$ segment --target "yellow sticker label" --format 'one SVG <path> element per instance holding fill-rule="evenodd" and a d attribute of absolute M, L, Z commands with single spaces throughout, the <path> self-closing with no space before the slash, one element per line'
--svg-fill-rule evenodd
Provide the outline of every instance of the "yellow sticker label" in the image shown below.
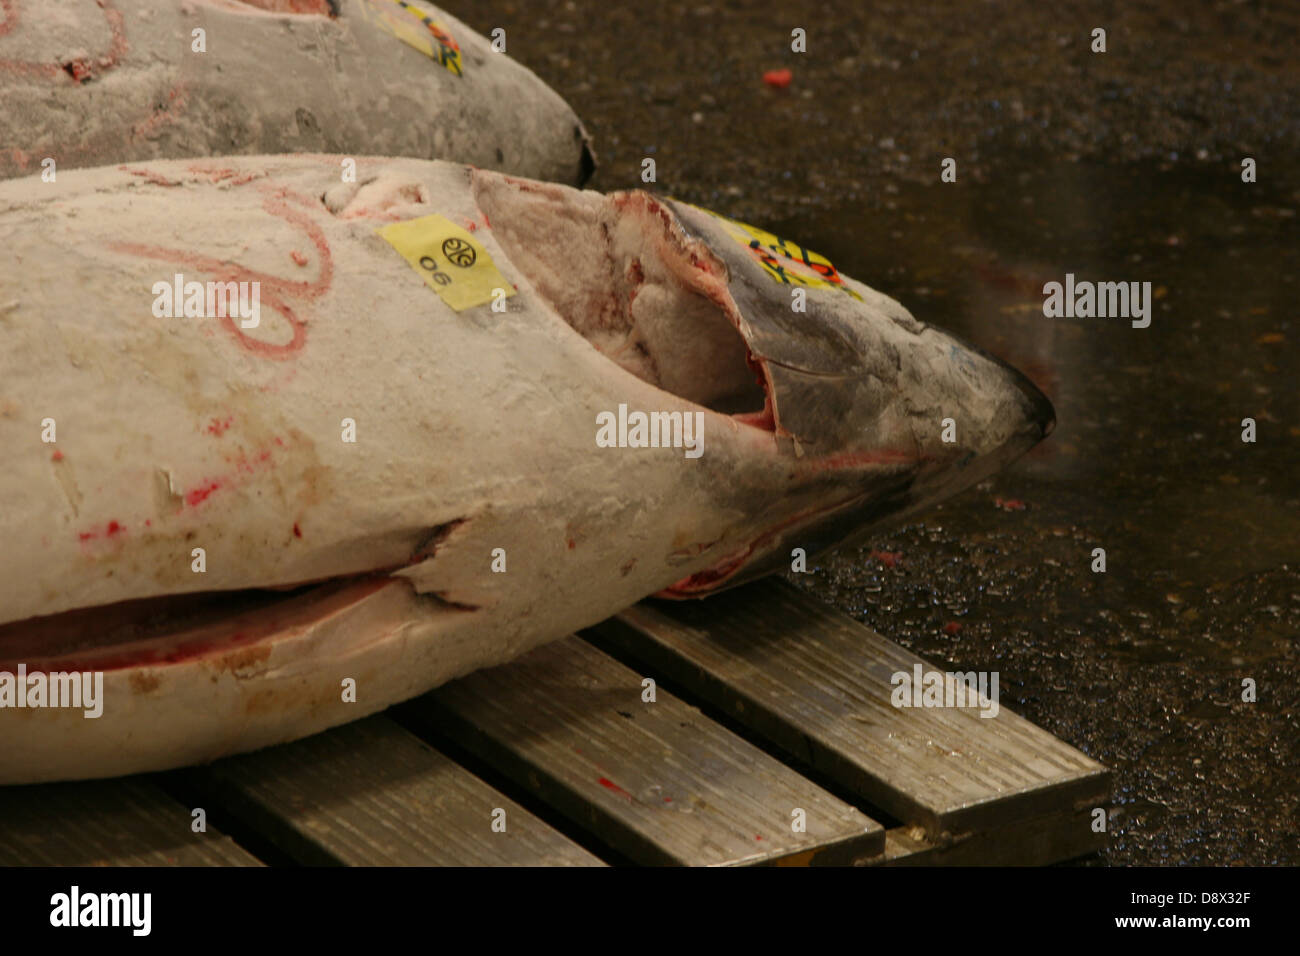
<path fill-rule="evenodd" d="M 387 32 L 424 54 L 458 77 L 463 76 L 462 56 L 458 44 L 447 30 L 413 4 L 402 0 L 367 0 L 368 5 L 378 16 L 378 25 Z"/>
<path fill-rule="evenodd" d="M 457 312 L 516 294 L 516 290 L 498 270 L 486 249 L 466 231 L 441 215 L 433 214 L 384 226 L 377 231 L 448 305 Z"/>
<path fill-rule="evenodd" d="M 736 220 L 732 220 L 706 209 L 700 209 L 719 221 L 726 232 L 740 244 L 749 248 L 764 272 L 774 281 L 785 284 L 835 289 L 861 302 L 862 296 L 846 286 L 842 277 L 828 259 L 798 244 L 781 238 L 769 232 Z"/>

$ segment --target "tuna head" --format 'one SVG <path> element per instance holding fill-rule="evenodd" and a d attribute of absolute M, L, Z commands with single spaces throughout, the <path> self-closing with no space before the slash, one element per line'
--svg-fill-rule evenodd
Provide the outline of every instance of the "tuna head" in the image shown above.
<path fill-rule="evenodd" d="M 988 354 L 916 319 L 896 301 L 840 273 L 826 258 L 769 233 L 687 204 L 632 191 L 604 197 L 479 173 L 476 194 L 514 260 L 558 314 L 602 353 L 640 379 L 705 408 L 715 464 L 694 481 L 710 484 L 710 513 L 725 519 L 684 534 L 684 554 L 715 556 L 713 563 L 688 573 L 659 596 L 697 597 L 787 567 L 793 547 L 811 554 L 869 532 L 885 521 L 908 517 L 988 476 L 1026 451 L 1053 430 L 1055 416 L 1050 402 L 1019 372 Z M 544 231 L 555 241 L 539 244 L 531 238 Z"/>
<path fill-rule="evenodd" d="M 812 489 L 817 504 L 760 537 L 737 566 L 734 559 L 676 584 L 664 596 L 700 595 L 788 566 L 793 546 L 811 553 L 866 535 L 884 522 L 904 519 L 979 482 L 1017 458 L 1054 430 L 1053 405 L 1025 376 L 997 358 L 913 317 L 900 303 L 840 273 L 822 256 L 767 232 L 679 203 L 672 204 L 688 232 L 706 242 L 726 267 L 727 290 L 736 307 L 735 321 L 766 395 L 764 414 L 750 421 L 771 428 L 778 440 L 787 439 L 800 466 L 796 498 Z"/>

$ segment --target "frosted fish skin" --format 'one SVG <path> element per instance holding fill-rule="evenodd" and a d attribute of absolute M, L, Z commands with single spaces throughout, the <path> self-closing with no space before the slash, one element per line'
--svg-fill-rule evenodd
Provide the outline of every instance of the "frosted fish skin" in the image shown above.
<path fill-rule="evenodd" d="M 245 154 L 334 151 L 347 155 L 387 155 L 450 160 L 540 179 L 581 184 L 595 167 L 585 129 L 568 105 L 527 68 L 491 49 L 490 42 L 432 4 L 415 2 L 402 6 L 390 0 L 309 0 L 301 3 L 231 0 L 148 3 L 113 0 L 12 0 L 0 25 L 0 177 L 41 172 L 43 159 L 54 159 L 58 170 L 155 159 Z M 459 50 L 445 47 L 419 16 L 426 16 Z M 193 51 L 195 29 L 204 30 L 205 53 Z M 404 30 L 433 57 L 393 34 Z M 274 12 L 317 9 L 325 13 Z"/>
<path fill-rule="evenodd" d="M 647 595 L 700 596 L 788 560 L 793 545 L 814 551 L 887 517 L 911 513 L 970 484 L 1034 445 L 1051 427 L 1050 405 L 1013 371 L 914 319 L 896 302 L 845 276 L 841 288 L 807 287 L 808 312 L 792 313 L 789 292 L 715 216 L 638 192 L 602 196 L 444 163 L 360 158 L 357 184 L 339 184 L 337 155 L 159 162 L 0 182 L 0 332 L 1 533 L 10 565 L 0 577 L 0 668 L 104 672 L 104 716 L 86 720 L 78 710 L 0 710 L 0 783 L 103 776 L 185 765 L 304 736 L 365 715 L 600 620 Z M 436 214 L 463 229 L 513 292 L 500 313 L 487 302 L 456 312 L 376 230 Z M 261 282 L 261 325 L 246 330 L 230 319 L 156 317 L 154 287 L 175 277 Z M 597 418 L 620 408 L 701 416 L 704 442 L 698 459 L 675 448 L 598 447 Z M 145 633 L 124 602 L 200 593 L 228 594 L 237 608 L 178 612 L 174 629 Z M 287 588 L 325 581 L 277 600 L 241 589 Z M 941 417 L 957 420 L 957 443 L 939 440 Z M 40 442 L 44 419 L 57 421 L 57 443 Z M 357 442 L 340 440 L 343 419 L 355 422 Z M 357 682 L 356 703 L 340 699 L 347 679 Z M 204 548 L 206 570 L 193 571 L 193 548 Z"/>

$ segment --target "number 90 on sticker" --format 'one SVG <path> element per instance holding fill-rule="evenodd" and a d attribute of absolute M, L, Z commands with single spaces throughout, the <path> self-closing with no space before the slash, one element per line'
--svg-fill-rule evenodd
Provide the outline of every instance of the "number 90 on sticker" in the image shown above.
<path fill-rule="evenodd" d="M 377 231 L 451 308 L 457 312 L 513 296 L 517 292 L 495 266 L 488 251 L 466 231 L 441 215 L 434 214 L 385 226 Z"/>

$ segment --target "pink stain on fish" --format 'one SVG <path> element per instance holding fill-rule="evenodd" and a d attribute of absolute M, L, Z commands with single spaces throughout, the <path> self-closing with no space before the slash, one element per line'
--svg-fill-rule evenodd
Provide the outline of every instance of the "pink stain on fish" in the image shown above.
<path fill-rule="evenodd" d="M 116 520 L 112 520 L 106 524 L 102 530 L 93 530 L 80 532 L 78 536 L 81 542 L 103 538 L 111 539 L 126 532 L 126 527 Z"/>
<path fill-rule="evenodd" d="M 128 51 L 123 15 L 107 0 L 99 0 L 98 5 L 108 25 L 110 36 L 109 47 L 106 53 L 96 56 L 79 57 L 62 62 L 48 62 L 44 63 L 20 60 L 0 59 L 0 70 L 15 75 L 42 76 L 55 81 L 66 75 L 78 84 L 93 74 L 107 72 L 118 66 Z M 5 12 L 5 19 L 0 22 L 0 36 L 10 33 L 20 25 L 18 0 L 0 0 L 0 8 Z"/>
<path fill-rule="evenodd" d="M 205 479 L 201 483 L 184 494 L 183 499 L 186 505 L 193 507 L 203 504 L 213 493 L 236 485 L 241 475 L 250 477 L 273 460 L 272 448 L 268 446 L 251 454 L 240 448 L 235 454 L 226 456 L 226 461 L 234 466 L 234 472 Z M 273 441 L 274 445 L 281 448 L 287 447 L 282 438 L 276 437 Z"/>

